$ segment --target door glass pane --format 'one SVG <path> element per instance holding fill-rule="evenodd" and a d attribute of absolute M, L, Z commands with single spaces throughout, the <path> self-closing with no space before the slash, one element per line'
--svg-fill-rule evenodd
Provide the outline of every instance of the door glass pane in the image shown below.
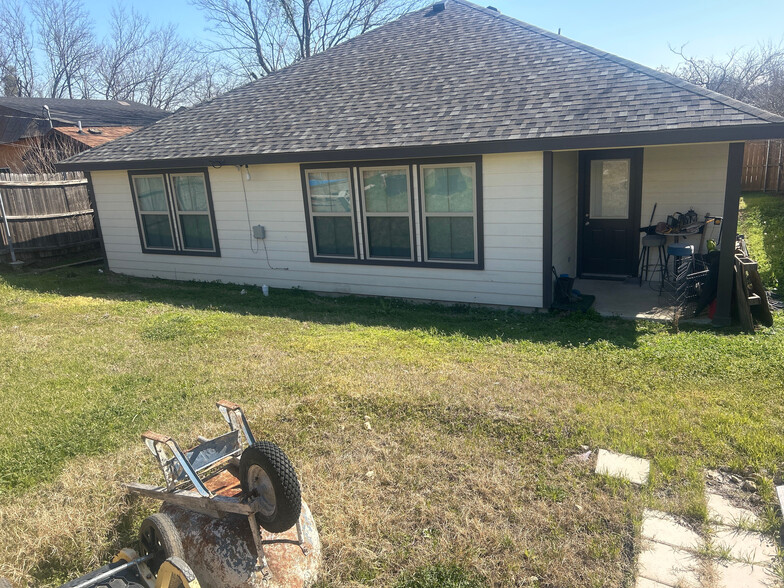
<path fill-rule="evenodd" d="M 164 215 L 152 214 L 142 214 L 141 220 L 147 246 L 150 248 L 158 248 L 173 249 L 173 243 L 170 223 L 168 214 Z"/>
<path fill-rule="evenodd" d="M 451 259 L 461 261 L 474 259 L 474 225 L 472 217 L 430 217 L 426 219 L 427 225 L 428 259 Z"/>
<path fill-rule="evenodd" d="M 365 198 L 365 205 L 368 212 L 408 212 L 409 206 L 408 174 L 406 170 L 396 169 L 388 170 L 362 170 L 363 191 Z"/>
<path fill-rule="evenodd" d="M 473 166 L 463 167 L 426 167 L 423 171 L 424 180 L 425 212 L 473 212 Z"/>
<path fill-rule="evenodd" d="M 133 180 L 140 211 L 159 211 L 168 212 L 168 207 L 166 201 L 166 195 L 162 176 L 156 176 L 152 177 L 134 177 Z"/>
<path fill-rule="evenodd" d="M 612 160 L 592 160 L 590 172 L 590 217 L 594 219 L 627 219 L 629 214 L 630 159 L 614 159 Z"/>
<path fill-rule="evenodd" d="M 190 249 L 213 250 L 213 245 L 209 216 L 205 215 L 180 215 L 180 225 L 182 233 L 183 244 L 185 249 Z"/>
<path fill-rule="evenodd" d="M 318 217 L 313 218 L 314 225 L 316 248 L 316 255 L 355 256 L 353 232 L 352 231 L 352 221 L 351 217 L 345 216 L 336 216 Z"/>
<path fill-rule="evenodd" d="M 308 172 L 308 181 L 312 208 L 312 212 L 351 212 L 351 200 L 349 176 L 347 171 L 325 171 L 323 172 Z"/>
<path fill-rule="evenodd" d="M 205 183 L 203 175 L 172 175 L 172 181 L 177 201 L 177 206 L 180 211 L 208 211 L 207 199 Z"/>
<path fill-rule="evenodd" d="M 411 259 L 411 247 L 409 225 L 409 217 L 367 217 L 368 243 L 370 257 L 399 258 Z"/>

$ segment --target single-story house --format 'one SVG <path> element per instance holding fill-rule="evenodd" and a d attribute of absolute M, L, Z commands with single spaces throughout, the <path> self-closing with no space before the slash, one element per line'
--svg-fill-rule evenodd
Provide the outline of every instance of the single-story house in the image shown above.
<path fill-rule="evenodd" d="M 59 99 L 28 97 L 0 97 L 0 169 L 12 172 L 39 172 L 41 164 L 53 164 L 57 160 L 106 143 L 168 116 L 169 112 L 134 102 L 110 100 Z"/>
<path fill-rule="evenodd" d="M 131 275 L 187 280 L 213 280 L 317 291 L 533 308 L 548 308 L 553 294 L 552 265 L 573 275 L 634 276 L 637 272 L 641 225 L 647 225 L 654 202 L 658 204 L 655 223 L 676 210 L 724 216 L 724 233 L 735 235 L 744 141 L 784 135 L 783 118 L 462 0 L 449 0 L 415 12 L 273 74 L 60 164 L 63 169 L 89 171 L 110 270 Z M 730 245 L 723 252 L 717 321 L 729 320 L 733 251 Z"/>

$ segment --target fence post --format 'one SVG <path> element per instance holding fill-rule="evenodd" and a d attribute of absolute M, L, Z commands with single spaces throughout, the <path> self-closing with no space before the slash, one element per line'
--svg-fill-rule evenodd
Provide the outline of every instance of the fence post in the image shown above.
<path fill-rule="evenodd" d="M 8 223 L 7 217 L 5 209 L 2 191 L 0 191 L 0 213 L 3 217 L 3 221 L 6 234 L 11 259 L 11 263 L 12 267 L 17 268 L 22 264 L 22 262 L 18 262 L 16 258 L 13 243 L 13 241 Z"/>

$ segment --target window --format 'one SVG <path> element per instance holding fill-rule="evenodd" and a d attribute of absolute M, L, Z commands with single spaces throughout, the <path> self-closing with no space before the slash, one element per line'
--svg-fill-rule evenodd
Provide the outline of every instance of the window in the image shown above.
<path fill-rule="evenodd" d="M 482 269 L 482 256 L 480 170 L 478 158 L 461 158 L 452 160 L 363 163 L 342 167 L 302 166 L 303 186 L 309 227 L 311 260 L 338 263 L 356 263 Z"/>
<path fill-rule="evenodd" d="M 355 257 L 355 240 L 353 224 L 351 179 L 349 170 L 307 171 L 308 202 L 310 209 L 315 248 L 315 254 L 320 256 Z"/>
<path fill-rule="evenodd" d="M 475 200 L 476 190 L 473 165 L 432 165 L 422 166 L 423 213 L 425 238 L 425 256 L 427 260 L 476 261 Z"/>
<path fill-rule="evenodd" d="M 207 174 L 203 171 L 132 173 L 130 177 L 143 252 L 200 255 L 219 255 L 214 218 Z"/>
<path fill-rule="evenodd" d="M 412 225 L 409 167 L 389 167 L 387 168 L 361 168 L 360 173 L 360 181 L 363 197 L 365 238 L 367 245 L 367 254 L 370 259 L 413 259 Z"/>

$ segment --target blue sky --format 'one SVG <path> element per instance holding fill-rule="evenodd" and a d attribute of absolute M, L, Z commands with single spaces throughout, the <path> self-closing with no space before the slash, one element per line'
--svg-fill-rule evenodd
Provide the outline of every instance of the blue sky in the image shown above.
<path fill-rule="evenodd" d="M 698 56 L 723 55 L 734 47 L 753 46 L 760 40 L 781 40 L 784 36 L 784 0 L 758 0 L 746 3 L 735 0 L 660 0 L 656 2 L 633 0 L 607 0 L 599 1 L 577 0 L 546 1 L 510 0 L 484 0 L 481 4 L 491 4 L 505 14 L 554 32 L 560 28 L 563 35 L 595 47 L 652 67 L 675 64 L 678 60 L 668 49 L 668 43 L 676 47 L 688 42 L 687 52 Z M 126 0 L 126 4 L 150 16 L 154 22 L 176 22 L 184 35 L 198 37 L 204 35 L 205 22 L 200 13 L 185 0 Z M 86 0 L 87 7 L 96 18 L 98 35 L 106 34 L 104 24 L 113 1 L 109 0 Z"/>

